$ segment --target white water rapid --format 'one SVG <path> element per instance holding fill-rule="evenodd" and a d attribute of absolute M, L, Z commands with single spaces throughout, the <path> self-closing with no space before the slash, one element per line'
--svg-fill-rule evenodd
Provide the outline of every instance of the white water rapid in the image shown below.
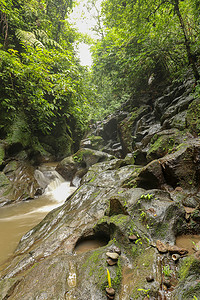
<path fill-rule="evenodd" d="M 74 192 L 76 188 L 70 186 L 70 182 L 66 182 L 55 170 L 55 164 L 44 164 L 38 168 L 35 172 L 35 177 L 44 192 L 42 195 L 34 199 L 24 202 L 3 207 L 0 208 L 0 264 L 2 264 L 5 260 L 11 256 L 17 246 L 18 243 L 24 234 L 40 222 L 45 216 L 48 212 L 64 203 L 68 196 Z"/>

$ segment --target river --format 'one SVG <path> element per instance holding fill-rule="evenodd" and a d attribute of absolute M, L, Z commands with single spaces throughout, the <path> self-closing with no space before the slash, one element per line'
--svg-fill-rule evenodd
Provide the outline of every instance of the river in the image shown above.
<path fill-rule="evenodd" d="M 49 183 L 45 189 L 44 194 L 34 199 L 16 204 L 5 206 L 0 208 L 0 265 L 4 263 L 13 253 L 23 235 L 32 228 L 36 225 L 53 209 L 63 204 L 68 196 L 73 193 L 76 188 L 70 186 L 70 183 L 65 181 L 55 170 L 55 164 L 48 164 L 40 166 L 39 172 L 40 180 L 46 181 L 46 177 Z M 48 179 L 52 177 L 52 181 Z"/>

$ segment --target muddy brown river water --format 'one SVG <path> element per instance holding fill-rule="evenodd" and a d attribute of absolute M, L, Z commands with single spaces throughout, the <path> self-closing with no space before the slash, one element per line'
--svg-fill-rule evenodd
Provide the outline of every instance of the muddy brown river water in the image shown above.
<path fill-rule="evenodd" d="M 176 245 L 181 248 L 183 248 L 189 251 L 187 252 L 190 254 L 191 254 L 195 252 L 195 247 L 196 249 L 197 245 L 200 241 L 200 235 L 183 235 L 176 238 Z M 198 250 L 197 248 L 196 250 Z"/>
<path fill-rule="evenodd" d="M 73 193 L 76 188 L 74 187 L 70 187 L 70 183 L 64 181 L 59 175 L 54 177 L 54 179 L 48 186 L 45 193 L 41 196 L 32 200 L 16 204 L 3 207 L 0 208 L 0 265 L 2 264 L 11 256 L 18 244 L 23 235 L 36 225 L 53 209 L 63 204 L 68 196 Z M 51 165 L 48 171 L 51 172 L 55 172 Z"/>

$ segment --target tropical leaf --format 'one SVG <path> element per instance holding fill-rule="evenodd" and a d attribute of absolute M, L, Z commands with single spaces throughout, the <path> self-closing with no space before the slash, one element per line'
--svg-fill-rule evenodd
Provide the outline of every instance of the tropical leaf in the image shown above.
<path fill-rule="evenodd" d="M 40 48 L 44 48 L 44 44 L 37 39 L 34 33 L 28 31 L 20 30 L 22 29 L 17 29 L 15 35 L 16 33 L 16 36 L 20 42 L 21 42 L 27 46 L 29 46 L 27 45 Z"/>

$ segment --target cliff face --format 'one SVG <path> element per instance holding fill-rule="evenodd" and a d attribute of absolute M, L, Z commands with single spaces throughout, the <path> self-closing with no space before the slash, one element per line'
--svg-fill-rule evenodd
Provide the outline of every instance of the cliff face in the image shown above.
<path fill-rule="evenodd" d="M 71 157 L 63 160 L 56 169 L 64 176 L 78 186 L 76 192 L 66 200 L 65 204 L 47 215 L 45 219 L 23 237 L 12 259 L 1 272 L 0 291 L 1 299 L 78 299 L 82 300 L 123 299 L 194 299 L 200 297 L 199 277 L 200 273 L 199 249 L 196 244 L 196 253 L 188 255 L 187 248 L 175 246 L 177 236 L 200 233 L 200 203 L 199 184 L 200 154 L 199 125 L 200 99 L 195 99 L 191 94 L 194 82 L 188 78 L 184 83 L 171 86 L 165 89 L 138 96 L 125 104 L 123 110 L 97 124 L 91 125 L 91 131 L 81 143 L 81 149 Z M 106 294 L 107 278 L 107 267 L 110 272 L 115 295 Z M 94 243 L 96 249 L 91 250 L 89 245 L 85 250 L 79 251 L 79 247 L 89 242 Z M 172 254 L 178 255 L 178 260 L 173 261 Z"/>

